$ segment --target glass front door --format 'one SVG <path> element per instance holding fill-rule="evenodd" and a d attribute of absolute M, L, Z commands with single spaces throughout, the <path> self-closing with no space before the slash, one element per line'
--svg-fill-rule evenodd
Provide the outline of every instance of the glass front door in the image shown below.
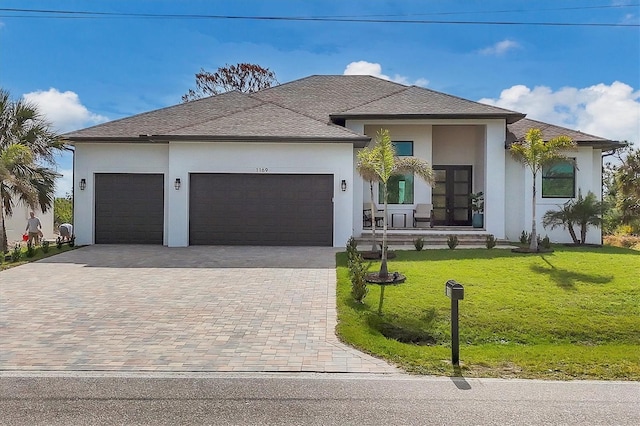
<path fill-rule="evenodd" d="M 472 188 L 472 166 L 434 166 L 433 169 L 435 178 L 435 182 L 432 191 L 432 196 L 434 220 L 434 225 L 439 226 L 470 226 L 472 222 L 469 196 Z"/>

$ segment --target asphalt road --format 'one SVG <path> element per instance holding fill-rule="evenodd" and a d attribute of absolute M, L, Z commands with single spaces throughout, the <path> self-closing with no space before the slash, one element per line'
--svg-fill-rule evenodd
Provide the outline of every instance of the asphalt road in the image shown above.
<path fill-rule="evenodd" d="M 299 374 L 201 374 L 127 375 L 91 373 L 52 376 L 48 374 L 26 376 L 22 373 L 14 375 L 6 372 L 0 374 L 0 424 L 5 425 L 179 424 L 240 425 L 488 425 L 640 425 L 640 382 L 601 382 L 589 381 L 561 382 L 513 380 L 416 377 L 401 375 Z"/>

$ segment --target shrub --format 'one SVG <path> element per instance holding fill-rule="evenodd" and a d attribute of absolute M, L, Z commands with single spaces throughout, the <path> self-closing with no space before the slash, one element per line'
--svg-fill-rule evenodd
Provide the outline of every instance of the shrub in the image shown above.
<path fill-rule="evenodd" d="M 495 236 L 492 234 L 486 236 L 486 245 L 487 249 L 491 249 L 495 247 L 497 243 L 496 240 Z"/>
<path fill-rule="evenodd" d="M 34 256 L 36 251 L 35 245 L 31 243 L 27 243 L 26 257 L 30 258 Z"/>
<path fill-rule="evenodd" d="M 456 235 L 449 235 L 447 238 L 447 244 L 450 249 L 455 249 L 455 247 L 457 247 L 459 243 L 458 238 Z"/>
<path fill-rule="evenodd" d="M 362 304 L 369 290 L 367 287 L 365 278 L 369 265 L 365 265 L 361 256 L 357 249 L 357 245 L 352 236 L 348 241 L 347 246 L 347 263 L 349 272 L 349 276 L 352 284 L 351 289 L 351 294 L 355 301 Z"/>
<path fill-rule="evenodd" d="M 62 242 L 61 237 L 57 237 L 56 241 L 56 245 L 58 249 L 61 249 L 62 247 Z"/>
<path fill-rule="evenodd" d="M 50 248 L 50 242 L 46 240 L 43 240 L 41 245 L 43 253 L 48 253 Z"/>
<path fill-rule="evenodd" d="M 21 248 L 19 244 L 16 244 L 11 254 L 11 261 L 13 262 L 17 262 L 21 259 L 22 255 L 22 253 Z"/>
<path fill-rule="evenodd" d="M 546 236 L 541 240 L 541 246 L 545 249 L 550 249 L 551 247 L 551 243 L 549 238 L 548 235 L 544 235 Z"/>
<path fill-rule="evenodd" d="M 414 239 L 413 243 L 414 243 L 415 248 L 417 251 L 421 251 L 423 249 L 424 245 L 424 239 L 423 237 L 419 237 L 415 239 Z"/>
<path fill-rule="evenodd" d="M 520 242 L 521 244 L 525 244 L 530 243 L 530 236 L 527 232 L 523 230 L 520 237 Z"/>
<path fill-rule="evenodd" d="M 69 243 L 69 247 L 74 247 L 75 245 L 75 236 L 71 236 L 68 245 Z"/>

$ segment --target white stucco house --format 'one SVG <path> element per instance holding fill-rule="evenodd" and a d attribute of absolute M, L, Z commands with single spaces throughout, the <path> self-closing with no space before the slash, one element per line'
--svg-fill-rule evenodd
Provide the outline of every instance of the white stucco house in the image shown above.
<path fill-rule="evenodd" d="M 436 171 L 437 183 L 432 187 L 409 175 L 392 178 L 387 217 L 395 232 L 412 234 L 436 232 L 482 232 L 502 239 L 517 240 L 523 230 L 531 229 L 531 175 L 509 156 L 508 147 L 531 127 L 540 128 L 547 139 L 563 133 L 578 142 L 578 149 L 569 153 L 576 163 L 561 165 L 539 177 L 538 216 L 576 196 L 579 190 L 601 195 L 601 153 L 617 146 L 618 142 L 526 119 L 525 114 L 486 105 L 415 86 L 407 86 L 368 76 L 312 76 L 250 94 L 232 92 L 129 117 L 66 134 L 67 142 L 74 146 L 74 225 L 78 244 L 122 243 L 149 243 L 176 247 L 194 245 L 314 245 L 343 247 L 349 237 L 366 234 L 370 225 L 363 222 L 363 204 L 370 201 L 369 186 L 356 172 L 357 151 L 372 143 L 378 129 L 388 128 L 399 155 L 412 155 L 428 161 Z M 481 191 L 485 194 L 484 224 L 479 230 L 471 227 L 470 193 Z M 417 204 L 433 204 L 434 227 L 414 226 L 413 211 Z M 567 232 L 544 230 L 540 223 L 539 230 L 556 241 L 570 241 Z M 598 229 L 589 231 L 588 242 L 600 243 L 601 235 Z M 382 203 L 376 190 L 374 202 Z"/>

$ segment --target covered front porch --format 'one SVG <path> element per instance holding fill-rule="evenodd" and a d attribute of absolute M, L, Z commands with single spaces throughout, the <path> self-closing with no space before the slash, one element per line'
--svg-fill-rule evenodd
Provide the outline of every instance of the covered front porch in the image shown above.
<path fill-rule="evenodd" d="M 485 120 L 437 121 L 430 123 L 407 125 L 388 125 L 383 128 L 388 128 L 398 156 L 413 156 L 424 160 L 432 166 L 435 181 L 430 185 L 412 174 L 392 176 L 388 182 L 387 208 L 385 213 L 382 190 L 377 182 L 372 185 L 356 174 L 355 178 L 361 182 L 354 194 L 354 206 L 358 209 L 355 221 L 355 234 L 366 240 L 371 235 L 372 215 L 377 228 L 381 228 L 385 215 L 390 235 L 396 240 L 410 243 L 419 236 L 444 242 L 449 234 L 457 234 L 474 243 L 485 242 L 487 235 L 493 235 L 499 239 L 505 239 L 505 148 L 504 141 L 505 133 L 504 120 Z M 480 192 L 484 195 L 483 211 L 474 211 L 471 196 Z M 381 126 L 367 125 L 363 127 L 366 134 L 374 136 Z M 418 210 L 427 208 L 431 217 L 427 220 L 417 215 Z M 482 219 L 474 221 L 474 215 L 482 214 Z M 373 198 L 375 213 L 371 214 L 371 202 Z"/>

